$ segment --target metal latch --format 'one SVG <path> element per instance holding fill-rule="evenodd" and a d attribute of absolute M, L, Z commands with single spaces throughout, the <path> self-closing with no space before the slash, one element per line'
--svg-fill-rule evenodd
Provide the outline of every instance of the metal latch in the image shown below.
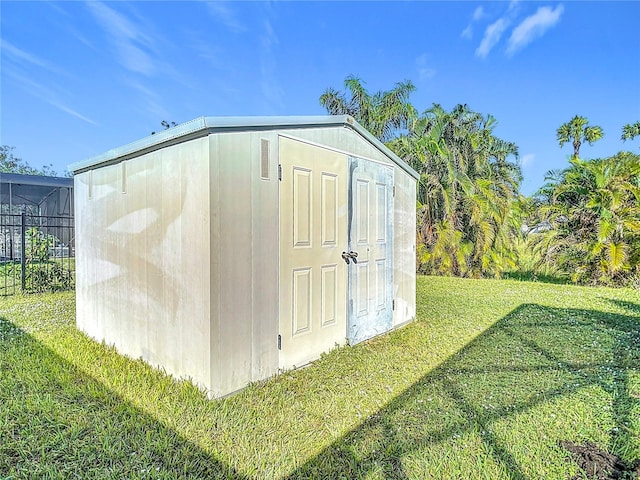
<path fill-rule="evenodd" d="M 350 264 L 350 260 L 353 260 L 353 264 L 357 264 L 357 261 L 358 253 L 353 251 L 345 252 L 343 250 L 342 255 L 343 261 L 344 259 L 347 264 Z"/>

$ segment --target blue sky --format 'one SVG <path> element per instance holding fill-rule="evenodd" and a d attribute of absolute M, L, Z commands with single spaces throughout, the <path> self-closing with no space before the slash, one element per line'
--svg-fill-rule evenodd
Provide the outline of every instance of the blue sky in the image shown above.
<path fill-rule="evenodd" d="M 68 165 L 161 130 L 162 119 L 179 123 L 201 116 L 274 115 L 313 115 L 325 113 L 317 99 L 327 87 L 342 88 L 345 76 L 358 75 L 371 91 L 392 88 L 395 82 L 409 79 L 418 87 L 411 100 L 421 112 L 437 102 L 447 109 L 464 102 L 476 111 L 497 117 L 496 135 L 519 145 L 524 177 L 522 192 L 529 195 L 542 185 L 545 171 L 566 166 L 571 147 L 558 148 L 555 137 L 556 128 L 578 113 L 604 129 L 605 139 L 580 151 L 585 158 L 606 157 L 624 149 L 639 152 L 640 140 L 620 142 L 621 126 L 640 120 L 640 2 L 554 2 L 300 2 L 120 2 L 16 2 L 0 1 L 0 102 L 0 144 L 15 146 L 15 154 L 37 167 L 51 163 L 60 174 Z"/>

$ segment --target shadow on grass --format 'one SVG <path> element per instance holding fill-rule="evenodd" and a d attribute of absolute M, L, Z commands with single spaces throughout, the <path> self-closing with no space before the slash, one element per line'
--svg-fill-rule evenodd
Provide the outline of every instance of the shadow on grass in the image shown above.
<path fill-rule="evenodd" d="M 564 276 L 548 275 L 537 273 L 530 271 L 522 272 L 519 271 L 515 272 L 506 272 L 503 276 L 504 279 L 508 279 L 520 281 L 535 282 L 563 285 L 570 284 L 574 284 L 568 276 Z"/>
<path fill-rule="evenodd" d="M 639 407 L 638 398 L 630 395 L 630 373 L 640 366 L 640 304 L 610 300 L 626 314 L 615 314 L 591 310 L 549 308 L 529 303 L 514 310 L 358 426 L 290 473 L 288 478 L 420 478 L 406 459 L 426 451 L 418 462 L 442 462 L 443 468 L 435 478 L 470 478 L 447 470 L 449 460 L 431 458 L 430 448 L 440 446 L 452 456 L 465 454 L 466 445 L 457 443 L 461 436 L 473 435 L 482 452 L 500 471 L 500 478 L 523 479 L 544 477 L 531 473 L 531 466 L 523 461 L 523 448 L 541 464 L 548 460 L 534 449 L 543 442 L 555 448 L 557 439 L 539 440 L 545 432 L 529 428 L 527 439 L 516 438 L 524 432 L 516 423 L 512 437 L 505 436 L 500 424 L 542 406 L 554 413 L 553 402 L 594 388 L 606 392 L 614 428 L 607 445 L 600 445 L 616 454 L 621 446 L 631 444 L 634 433 L 627 428 L 632 414 Z M 31 478 L 249 478 L 125 400 L 8 321 L 0 320 L 0 477 Z M 572 424 L 561 433 L 582 439 Z M 542 429 L 549 419 L 537 413 Z M 320 397 L 312 407 L 320 410 L 324 406 Z M 328 387 L 339 389 L 341 380 L 337 374 L 335 384 Z M 256 444 L 256 450 L 270 448 Z M 291 411 L 297 408 L 293 399 Z"/>
<path fill-rule="evenodd" d="M 244 478 L 228 465 L 218 460 L 155 419 L 113 393 L 98 381 L 87 375 L 7 320 L 0 318 L 0 474 L 1 478 Z"/>
<path fill-rule="evenodd" d="M 593 387 L 601 388 L 612 400 L 612 418 L 615 425 L 605 448 L 615 451 L 621 445 L 629 445 L 633 434 L 628 427 L 632 410 L 638 406 L 638 399 L 629 394 L 629 372 L 640 364 L 640 306 L 633 304 L 619 305 L 635 315 L 619 315 L 590 310 L 556 309 L 526 303 L 516 309 L 416 383 L 363 423 L 293 472 L 288 478 L 363 478 L 369 475 L 395 479 L 414 478 L 416 474 L 407 468 L 403 460 L 440 443 L 451 444 L 463 434 L 472 434 L 479 438 L 482 448 L 508 479 L 530 479 L 513 447 L 504 435 L 495 434 L 499 422 L 528 412 L 549 403 Z M 568 435 L 576 435 L 580 425 L 566 427 Z M 544 431 L 528 433 L 543 439 Z M 553 447 L 561 438 L 549 441 Z M 528 444 L 523 450 L 536 448 Z M 444 476 L 456 474 L 444 471 Z"/>
<path fill-rule="evenodd" d="M 636 315 L 636 316 L 640 317 L 640 304 L 638 304 L 626 301 L 615 299 L 605 299 L 609 302 L 616 306 L 625 310 L 632 315 Z M 640 297 L 640 291 L 639 294 Z"/>

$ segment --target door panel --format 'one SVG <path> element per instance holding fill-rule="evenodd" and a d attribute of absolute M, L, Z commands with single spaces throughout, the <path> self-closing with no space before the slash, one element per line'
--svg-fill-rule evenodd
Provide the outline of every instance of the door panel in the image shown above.
<path fill-rule="evenodd" d="M 280 183 L 280 280 L 279 291 L 280 319 L 280 338 L 279 367 L 284 369 L 303 365 L 317 358 L 324 352 L 339 344 L 344 344 L 346 339 L 347 266 L 340 256 L 347 246 L 348 180 L 349 159 L 346 155 L 282 137 L 279 144 L 282 179 Z"/>
<path fill-rule="evenodd" d="M 321 315 L 321 326 L 325 327 L 337 323 L 338 301 L 339 297 L 338 292 L 338 264 L 333 265 L 326 265 L 322 267 L 321 279 L 322 281 L 321 306 L 322 310 Z"/>
<path fill-rule="evenodd" d="M 323 172 L 321 180 L 322 196 L 320 205 L 321 207 L 321 224 L 322 230 L 321 234 L 322 246 L 326 247 L 337 246 L 338 238 L 337 239 L 338 227 L 337 223 L 338 219 L 337 211 L 338 191 L 338 179 L 337 175 Z"/>
<path fill-rule="evenodd" d="M 311 180 L 312 174 L 311 170 L 295 167 L 292 172 L 293 204 L 293 241 L 294 247 L 309 247 L 311 244 L 311 229 L 312 225 L 311 212 L 312 208 L 311 189 Z"/>
<path fill-rule="evenodd" d="M 357 244 L 359 246 L 364 246 L 368 245 L 370 240 L 369 235 L 369 226 L 370 222 L 369 213 L 370 201 L 369 197 L 370 183 L 369 179 L 356 178 L 357 192 L 355 202 L 355 223 L 357 226 L 356 232 Z"/>
<path fill-rule="evenodd" d="M 356 295 L 356 313 L 358 317 L 368 316 L 369 310 L 369 264 L 368 260 L 360 260 L 357 264 L 352 267 L 352 271 L 355 269 L 356 273 L 353 277 L 353 284 Z"/>
<path fill-rule="evenodd" d="M 293 299 L 292 336 L 294 336 L 309 332 L 311 329 L 312 308 L 311 275 L 312 273 L 311 268 L 303 268 L 293 270 Z"/>
<path fill-rule="evenodd" d="M 350 196 L 351 200 L 348 239 L 350 251 L 357 253 L 356 261 L 348 266 L 349 272 L 349 306 L 347 332 L 349 343 L 354 344 L 390 330 L 392 326 L 393 245 L 391 232 L 393 220 L 393 167 L 352 157 L 350 161 Z"/>
<path fill-rule="evenodd" d="M 387 192 L 388 189 L 386 185 L 380 183 L 376 183 L 376 196 L 375 200 L 376 214 L 376 241 L 378 244 L 387 242 L 387 228 L 388 224 L 387 217 L 388 213 Z"/>

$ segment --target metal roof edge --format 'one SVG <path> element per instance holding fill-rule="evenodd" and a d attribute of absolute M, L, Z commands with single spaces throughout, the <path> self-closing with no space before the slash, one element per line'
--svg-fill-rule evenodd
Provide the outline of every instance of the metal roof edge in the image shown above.
<path fill-rule="evenodd" d="M 195 119 L 165 130 L 163 130 L 125 145 L 111 149 L 103 153 L 69 165 L 68 170 L 74 174 L 98 165 L 111 163 L 131 156 L 136 153 L 141 152 L 158 149 L 167 144 L 176 143 L 184 137 L 197 135 L 200 132 L 206 133 L 207 126 L 205 117 L 200 117 Z"/>
<path fill-rule="evenodd" d="M 300 128 L 338 126 L 343 126 L 352 129 L 374 146 L 415 179 L 419 179 L 418 173 L 349 115 L 322 116 L 257 116 L 235 117 L 200 117 L 156 133 L 122 146 L 111 149 L 104 153 L 69 165 L 68 169 L 75 174 L 99 165 L 114 163 L 167 146 L 213 133 L 225 131 L 269 130 L 280 128 Z"/>
<path fill-rule="evenodd" d="M 22 174 L 16 173 L 0 172 L 0 184 L 14 184 L 38 186 L 59 187 L 73 187 L 73 178 L 67 177 L 59 177 L 40 175 Z"/>
<path fill-rule="evenodd" d="M 240 129 L 244 130 L 266 128 L 264 129 L 285 128 L 302 128 L 320 126 L 337 126 L 341 125 L 347 121 L 348 115 L 321 115 L 317 116 L 255 116 L 233 117 L 204 117 L 206 124 L 213 130 L 219 130 Z"/>

